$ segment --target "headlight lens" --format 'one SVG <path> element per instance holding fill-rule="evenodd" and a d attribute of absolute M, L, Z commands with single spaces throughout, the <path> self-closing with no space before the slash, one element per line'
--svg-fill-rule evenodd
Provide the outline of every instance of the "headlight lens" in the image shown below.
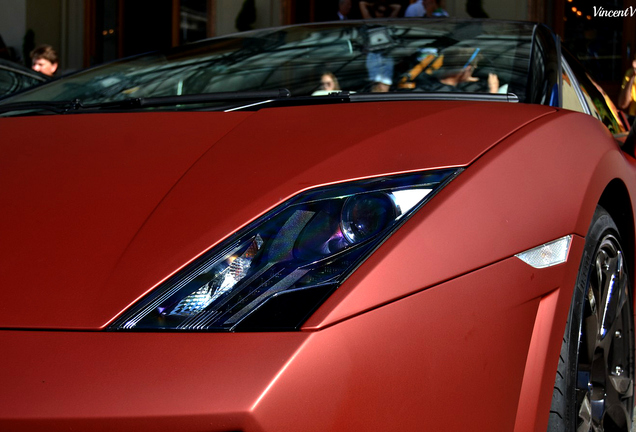
<path fill-rule="evenodd" d="M 259 219 L 210 251 L 137 303 L 109 328 L 115 330 L 244 331 L 251 330 L 296 330 L 333 290 L 398 227 L 436 192 L 459 173 L 459 169 L 446 169 L 421 173 L 379 178 L 314 189 L 296 196 Z"/>

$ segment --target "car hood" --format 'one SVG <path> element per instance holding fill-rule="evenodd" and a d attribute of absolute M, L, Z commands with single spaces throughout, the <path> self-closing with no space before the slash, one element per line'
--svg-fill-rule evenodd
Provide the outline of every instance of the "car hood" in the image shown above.
<path fill-rule="evenodd" d="M 299 191 L 321 185 L 373 176 L 433 168 L 468 165 L 502 139 L 524 125 L 555 110 L 545 107 L 496 103 L 422 102 L 386 102 L 263 109 L 255 112 L 168 112 L 40 116 L 0 119 L 0 177 L 2 181 L 0 227 L 2 246 L 0 253 L 0 328 L 20 328 L 96 330 L 104 327 L 139 298 L 219 241 Z"/>

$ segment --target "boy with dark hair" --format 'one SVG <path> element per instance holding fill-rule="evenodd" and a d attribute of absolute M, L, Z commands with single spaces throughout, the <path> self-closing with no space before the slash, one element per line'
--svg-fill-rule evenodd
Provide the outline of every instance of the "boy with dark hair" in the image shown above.
<path fill-rule="evenodd" d="M 32 50 L 30 54 L 32 62 L 32 69 L 45 75 L 49 76 L 53 76 L 58 67 L 58 55 L 51 45 L 41 45 Z"/>

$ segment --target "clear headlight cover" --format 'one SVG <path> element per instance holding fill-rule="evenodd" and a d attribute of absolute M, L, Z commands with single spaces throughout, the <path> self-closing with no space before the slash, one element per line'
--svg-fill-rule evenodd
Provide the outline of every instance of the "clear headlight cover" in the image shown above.
<path fill-rule="evenodd" d="M 204 255 L 137 303 L 111 326 L 111 330 L 250 331 L 297 329 L 334 289 L 338 286 L 393 232 L 412 214 L 460 172 L 457 168 L 371 179 L 315 189 L 298 195 L 279 206 Z"/>

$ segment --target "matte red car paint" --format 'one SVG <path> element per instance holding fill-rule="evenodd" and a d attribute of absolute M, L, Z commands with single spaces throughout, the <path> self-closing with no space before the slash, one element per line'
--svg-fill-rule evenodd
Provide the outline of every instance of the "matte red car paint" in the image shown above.
<path fill-rule="evenodd" d="M 468 423 L 496 431 L 525 430 L 515 423 L 529 347 L 534 337 L 534 320 L 543 296 L 561 288 L 568 299 L 578 266 L 576 262 L 541 270 L 533 269 L 514 257 L 321 330 L 295 333 L 197 334 L 0 331 L 0 345 L 12 348 L 11 355 L 3 359 L 0 413 L 0 426 L 7 430 L 33 430 L 45 425 L 51 430 L 151 430 L 172 428 L 182 431 L 206 430 L 281 431 L 421 430 L 423 425 L 432 430 L 460 430 Z M 572 252 L 581 253 L 583 240 L 577 237 Z M 544 365 L 543 373 L 553 375 L 556 365 Z"/>
<path fill-rule="evenodd" d="M 174 113 L 169 116 L 146 114 L 133 115 L 115 114 L 104 116 L 46 116 L 0 119 L 1 140 L 0 181 L 4 186 L 0 195 L 0 236 L 3 246 L 0 251 L 0 273 L 3 286 L 13 288 L 3 290 L 4 300 L 0 306 L 0 327 L 96 327 L 104 320 L 98 294 L 101 290 L 113 294 L 113 288 L 106 286 L 105 282 L 139 229 L 164 197 L 195 162 L 219 139 L 247 117 L 250 113 L 232 113 L 213 123 L 202 113 Z M 137 261 L 138 271 L 143 272 L 144 261 Z"/>
<path fill-rule="evenodd" d="M 467 423 L 481 430 L 509 431 L 514 430 L 545 430 L 549 406 L 528 424 L 516 425 L 515 420 L 526 368 L 530 362 L 526 356 L 532 338 L 546 338 L 559 349 L 565 316 L 557 314 L 554 327 L 539 335 L 533 334 L 535 316 L 544 296 L 563 285 L 560 301 L 567 311 L 578 264 L 573 262 L 550 271 L 530 269 L 514 257 L 322 330 L 318 334 L 335 333 L 321 346 L 310 345 L 293 361 L 300 368 L 294 373 L 289 366 L 257 413 L 266 416 L 265 430 L 374 430 L 399 430 L 414 431 L 423 429 L 456 431 L 465 430 Z M 272 410 L 275 404 L 287 406 L 304 394 L 316 395 L 316 384 L 334 400 L 325 404 L 337 412 L 336 419 L 318 402 L 312 413 L 316 418 L 327 417 L 330 422 L 313 426 L 308 420 L 296 429 L 295 417 L 288 423 L 274 425 Z M 528 372 L 528 379 L 550 376 L 549 387 L 541 386 L 542 397 L 547 390 L 550 401 L 556 365 L 552 351 L 551 356 L 542 358 L 541 367 Z M 319 358 L 331 367 L 320 375 L 313 370 L 312 358 Z M 574 251 L 581 253 L 583 240 L 576 237 Z M 333 383 L 339 383 L 340 387 L 330 389 Z"/>
<path fill-rule="evenodd" d="M 614 178 L 622 178 L 630 189 L 636 187 L 636 179 L 625 164 L 625 157 L 613 143 L 606 130 L 593 117 L 563 111 L 539 119 L 511 136 L 478 160 L 416 214 L 381 247 L 385 253 L 372 255 L 325 303 L 306 323 L 306 328 L 320 328 L 389 301 L 487 265 L 570 233 L 585 236 L 593 213 L 605 186 Z M 572 137 L 572 129 L 581 133 L 580 137 Z M 545 209 L 545 213 L 537 215 L 537 209 Z M 580 256 L 571 256 L 577 263 Z"/>
<path fill-rule="evenodd" d="M 27 173 L 11 172 L 25 192 L 56 191 L 55 187 L 77 187 L 78 202 L 60 202 L 74 209 L 100 204 L 99 221 L 106 222 L 141 199 L 145 207 L 131 219 L 114 219 L 125 230 L 112 240 L 97 228 L 86 229 L 81 250 L 96 253 L 86 246 L 111 242 L 104 272 L 92 275 L 82 266 L 97 257 L 77 254 L 78 247 L 52 228 L 60 225 L 69 230 L 87 228 L 92 219 L 77 227 L 58 215 L 41 215 L 57 206 L 53 196 L 43 207 L 15 191 L 13 209 L 34 223 L 34 237 L 18 247 L 53 245 L 75 261 L 57 260 L 55 268 L 41 257 L 5 282 L 17 287 L 0 307 L 2 326 L 47 327 L 98 329 L 138 296 L 200 252 L 286 198 L 307 187 L 358 178 L 435 167 L 472 165 L 410 220 L 353 274 L 297 333 L 198 334 L 0 331 L 0 343 L 11 353 L 0 361 L 0 430 L 58 429 L 147 430 L 162 428 L 187 431 L 378 430 L 464 430 L 467 423 L 490 430 L 545 431 L 561 336 L 589 220 L 604 187 L 615 177 L 625 182 L 631 191 L 635 186 L 630 164 L 598 122 L 586 116 L 542 107 L 487 104 L 463 108 L 467 103 L 422 104 L 366 104 L 355 107 L 373 121 L 355 126 L 351 134 L 321 129 L 307 133 L 308 121 L 337 107 L 307 107 L 304 113 L 277 119 L 277 110 L 242 115 L 208 143 L 198 131 L 184 139 L 197 142 L 192 149 L 167 153 L 179 135 L 165 128 L 162 135 L 150 132 L 169 114 L 147 114 L 136 130 L 120 116 L 69 116 L 80 132 L 64 132 L 83 157 L 68 158 L 69 176 L 47 182 L 47 163 L 66 163 L 52 148 L 34 167 L 23 161 Z M 147 144 L 120 182 L 106 168 L 128 153 L 113 131 L 96 140 L 119 150 L 88 149 L 76 141 L 102 123 L 122 123 L 136 141 Z M 536 271 L 511 255 L 569 233 L 577 234 L 567 264 Z M 193 126 L 205 120 L 210 132 L 221 127 L 213 114 L 183 114 L 180 123 Z M 96 189 L 105 195 L 112 180 L 112 193 L 128 197 L 118 209 L 110 199 L 103 204 L 89 194 Z M 138 189 L 127 190 L 138 169 L 149 166 L 152 178 Z M 77 271 L 87 283 L 80 288 L 44 269 L 70 273 Z M 500 129 L 473 137 L 481 124 L 501 117 Z M 0 127 L 19 138 L 15 120 L 0 119 Z M 462 114 L 472 130 L 450 127 Z M 539 207 L 552 209 L 541 218 L 529 218 Z M 108 180 L 90 176 L 92 171 L 109 175 Z M 146 161 L 143 150 L 159 152 Z M 17 227 L 26 222 L 12 214 Z M 253 131 L 265 129 L 263 136 L 253 137 Z M 58 243 L 40 242 L 51 235 Z M 15 179 L 0 171 L 3 181 Z M 31 289 L 20 290 L 27 278 Z M 236 143 L 251 142 L 245 150 Z M 348 113 L 344 106 L 334 116 Z M 21 158 L 25 149 L 11 153 Z M 77 216 L 92 216 L 88 209 Z M 291 140 L 304 130 L 301 140 Z"/>
<path fill-rule="evenodd" d="M 0 328 L 99 329 L 169 275 L 243 225 L 298 192 L 313 186 L 399 172 L 468 164 L 509 133 L 540 116 L 555 112 L 547 107 L 440 102 L 436 103 L 382 103 L 284 108 L 248 113 L 178 113 L 91 115 L 44 118 L 0 119 L 3 136 L 1 151 L 8 158 L 0 160 L 0 182 L 15 185 L 3 193 L 3 205 L 11 211 L 1 215 L 0 234 L 4 244 L 0 265 L 12 271 L 2 271 L 4 285 L 17 287 L 27 285 L 39 288 L 9 290 L 0 306 Z M 321 126 L 346 117 L 361 118 L 345 130 Z M 26 136 L 24 131 L 35 130 L 49 130 L 50 141 L 36 143 L 40 135 Z M 493 116 L 502 119 L 475 136 L 474 131 Z M 30 295 L 28 315 L 14 305 L 23 302 L 26 294 Z M 460 120 L 466 127 L 453 127 Z"/>

